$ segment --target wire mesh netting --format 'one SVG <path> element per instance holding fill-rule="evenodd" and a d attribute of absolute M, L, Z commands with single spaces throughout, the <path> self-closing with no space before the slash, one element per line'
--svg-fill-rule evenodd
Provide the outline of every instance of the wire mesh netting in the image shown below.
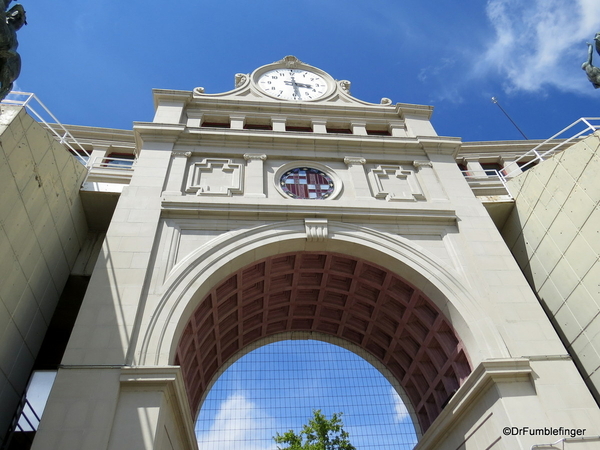
<path fill-rule="evenodd" d="M 277 449 L 272 437 L 293 429 L 297 434 L 313 416 L 313 410 L 320 410 L 329 419 L 333 413 L 343 413 L 344 428 L 350 435 L 350 442 L 359 450 L 390 448 L 408 450 L 416 445 L 417 439 L 413 422 L 399 395 L 385 377 L 364 359 L 350 351 L 335 345 L 315 340 L 286 340 L 268 344 L 249 352 L 228 368 L 215 383 L 203 403 L 196 424 L 196 433 L 200 450 L 258 450 Z"/>

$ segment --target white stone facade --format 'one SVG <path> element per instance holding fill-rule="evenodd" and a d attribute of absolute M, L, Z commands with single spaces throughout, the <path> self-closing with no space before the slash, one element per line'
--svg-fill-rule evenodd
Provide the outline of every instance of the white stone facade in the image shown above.
<path fill-rule="evenodd" d="M 319 334 L 361 348 L 396 378 L 394 385 L 407 401 L 421 439 L 416 449 L 481 448 L 516 449 L 558 440 L 556 436 L 504 435 L 504 427 L 585 429 L 586 436 L 600 435 L 600 410 L 482 202 L 476 197 L 458 167 L 461 139 L 437 136 L 429 121 L 432 109 L 428 106 L 363 102 L 350 96 L 348 81 L 334 81 L 329 75 L 291 57 L 236 78 L 236 89 L 222 94 L 155 90 L 155 121 L 134 124 L 136 162 L 121 192 L 37 435 L 33 449 L 194 449 L 193 418 L 202 397 L 224 367 L 243 354 L 248 343 L 292 330 Z M 348 319 L 336 321 L 336 311 L 321 294 L 305 301 L 290 287 L 289 316 L 278 316 L 267 300 L 279 291 L 265 289 L 257 294 L 266 322 L 255 326 L 243 307 L 252 299 L 242 289 L 235 302 L 216 309 L 210 301 L 229 302 L 228 286 L 251 275 L 256 285 L 273 281 L 258 273 L 261 264 L 284 264 L 284 258 L 315 262 L 315 270 L 301 273 L 323 276 L 323 284 L 311 285 L 310 275 L 301 282 L 323 293 L 342 278 L 344 264 L 370 271 L 366 281 L 359 270 L 347 271 L 348 284 L 365 288 L 348 291 L 364 308 L 345 306 Z M 327 93 L 316 101 L 283 101 L 264 94 L 256 84 L 262 73 L 291 67 L 314 71 L 329 82 Z M 306 167 L 320 171 L 333 186 L 325 199 L 290 198 L 281 187 L 281 176 L 292 169 Z M 202 354 L 185 339 L 213 314 L 219 355 Z M 392 282 L 402 283 L 409 311 L 423 328 L 423 341 L 379 291 L 401 303 L 403 293 L 395 294 Z M 442 383 L 442 369 L 451 371 L 457 390 Z M 410 339 L 418 344 L 413 357 L 401 359 L 411 351 L 401 346 Z M 191 368 L 187 355 L 205 359 L 204 367 Z M 294 262 L 286 275 L 298 277 L 298 262 Z M 581 442 L 578 448 L 597 448 L 597 441 Z M 435 349 L 447 345 L 449 349 L 436 361 Z M 317 270 L 317 258 L 333 262 Z M 389 325 L 382 322 L 384 312 L 392 319 Z M 101 195 L 89 185 L 87 195 Z M 202 378 L 202 389 L 195 385 L 195 376 Z"/>

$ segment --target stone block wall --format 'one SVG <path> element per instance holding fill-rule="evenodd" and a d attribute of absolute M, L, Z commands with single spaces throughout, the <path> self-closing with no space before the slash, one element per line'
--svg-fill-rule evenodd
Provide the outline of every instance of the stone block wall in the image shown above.
<path fill-rule="evenodd" d="M 56 305 L 87 233 L 87 225 L 79 197 L 79 188 L 87 170 L 57 142 L 50 133 L 28 115 L 23 107 L 3 105 L 0 117 L 0 437 L 5 434 L 27 382 L 37 354 Z"/>
<path fill-rule="evenodd" d="M 508 186 L 516 200 L 516 205 L 502 231 L 505 240 L 538 296 L 596 399 L 600 404 L 600 184 L 600 136 L 597 132 L 510 181 Z"/>

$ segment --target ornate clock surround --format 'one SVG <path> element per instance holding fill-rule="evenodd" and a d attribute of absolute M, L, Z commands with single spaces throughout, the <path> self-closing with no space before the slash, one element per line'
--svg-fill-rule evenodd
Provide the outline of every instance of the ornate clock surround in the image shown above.
<path fill-rule="evenodd" d="M 322 70 L 304 63 L 293 56 L 286 56 L 280 61 L 260 67 L 253 72 L 250 77 L 252 87 L 262 95 L 266 95 L 277 100 L 295 102 L 299 101 L 308 102 L 320 101 L 326 99 L 332 95 L 336 88 L 337 83 L 329 74 Z M 327 86 L 324 92 L 313 98 L 302 98 L 296 99 L 281 97 L 269 92 L 261 87 L 260 83 L 261 77 L 270 72 L 279 69 L 290 69 L 309 72 L 314 74 L 324 81 Z"/>

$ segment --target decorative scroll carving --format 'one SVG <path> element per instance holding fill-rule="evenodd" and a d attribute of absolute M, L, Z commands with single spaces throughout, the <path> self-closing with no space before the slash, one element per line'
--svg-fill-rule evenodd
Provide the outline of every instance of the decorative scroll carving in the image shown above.
<path fill-rule="evenodd" d="M 388 201 L 408 201 L 425 200 L 425 197 L 418 181 L 416 178 L 414 170 L 398 165 L 379 165 L 371 169 L 369 176 L 374 194 L 376 198 L 382 198 Z"/>
<path fill-rule="evenodd" d="M 291 55 L 287 55 L 289 56 L 286 56 L 281 60 L 278 62 L 285 62 L 287 68 L 294 68 L 298 65 L 303 63 L 299 59 L 294 56 Z"/>
<path fill-rule="evenodd" d="M 259 160 L 264 161 L 267 159 L 267 155 L 265 154 L 244 154 L 243 156 L 245 160 Z"/>
<path fill-rule="evenodd" d="M 245 84 L 248 79 L 248 75 L 246 74 L 239 73 L 235 74 L 235 87 L 238 88 Z"/>
<path fill-rule="evenodd" d="M 392 100 L 384 97 L 384 98 L 381 99 L 380 104 L 383 105 L 390 105 L 392 104 Z"/>
<path fill-rule="evenodd" d="M 189 170 L 188 181 L 186 189 L 186 193 L 195 193 L 196 195 L 215 196 L 230 196 L 243 193 L 243 165 L 235 163 L 230 159 L 208 158 L 199 163 L 192 164 Z"/>
<path fill-rule="evenodd" d="M 198 87 L 194 88 L 193 92 L 197 94 L 203 94 L 205 92 L 205 88 L 203 87 Z"/>
<path fill-rule="evenodd" d="M 430 161 L 423 161 L 415 160 L 414 162 L 413 160 L 413 165 L 417 170 L 417 171 L 421 169 L 423 167 L 427 167 L 432 168 L 433 166 L 432 162 Z"/>
<path fill-rule="evenodd" d="M 345 157 L 344 159 L 344 163 L 347 165 L 351 165 L 358 164 L 363 165 L 366 163 L 366 159 L 365 158 L 355 157 Z"/>
<path fill-rule="evenodd" d="M 305 224 L 307 239 L 310 242 L 321 242 L 328 238 L 328 224 L 327 219 L 305 219 Z"/>
<path fill-rule="evenodd" d="M 339 80 L 339 85 L 343 90 L 348 92 L 349 94 L 350 92 L 351 82 L 347 80 L 341 80 L 340 82 Z"/>

